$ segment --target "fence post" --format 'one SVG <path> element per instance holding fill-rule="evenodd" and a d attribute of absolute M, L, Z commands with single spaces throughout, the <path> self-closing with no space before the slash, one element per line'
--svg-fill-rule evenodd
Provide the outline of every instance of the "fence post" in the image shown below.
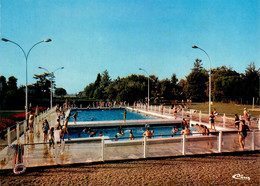
<path fill-rule="evenodd" d="M 190 108 L 190 122 L 192 119 L 192 110 Z"/>
<path fill-rule="evenodd" d="M 256 150 L 255 149 L 255 130 L 253 130 L 252 133 L 252 151 Z"/>
<path fill-rule="evenodd" d="M 144 138 L 144 158 L 148 157 L 147 156 L 147 151 L 146 147 L 147 143 L 146 145 L 147 141 L 147 137 L 145 135 Z"/>
<path fill-rule="evenodd" d="M 185 148 L 185 142 L 186 136 L 187 135 L 183 134 L 183 138 L 182 142 L 183 140 L 182 149 L 182 155 L 185 155 L 186 151 Z"/>
<path fill-rule="evenodd" d="M 27 123 L 26 119 L 25 121 L 24 119 L 24 135 L 26 135 Z"/>
<path fill-rule="evenodd" d="M 104 136 L 102 136 L 101 143 L 101 160 L 104 161 Z"/>
<path fill-rule="evenodd" d="M 218 148 L 218 152 L 220 152 L 221 154 L 222 150 L 222 131 L 219 131 L 219 139 Z"/>
<path fill-rule="evenodd" d="M 260 130 L 260 117 L 258 120 L 258 130 Z"/>
<path fill-rule="evenodd" d="M 11 143 L 10 129 L 10 127 L 8 127 L 7 130 L 7 140 L 9 146 Z"/>
<path fill-rule="evenodd" d="M 199 116 L 199 121 L 201 124 L 201 111 L 200 109 Z"/>
<path fill-rule="evenodd" d="M 182 120 L 184 116 L 184 107 L 182 110 Z"/>
<path fill-rule="evenodd" d="M 226 114 L 224 112 L 223 117 L 223 127 L 225 127 L 226 119 Z"/>
<path fill-rule="evenodd" d="M 19 135 L 20 137 L 19 133 L 20 133 L 19 127 L 20 129 L 19 124 L 20 123 L 16 124 L 16 132 L 17 138 L 17 142 L 19 142 Z"/>
<path fill-rule="evenodd" d="M 57 165 L 58 163 L 58 158 L 57 145 L 57 140 L 56 138 L 54 143 L 55 151 L 54 149 L 55 153 L 55 161 Z"/>

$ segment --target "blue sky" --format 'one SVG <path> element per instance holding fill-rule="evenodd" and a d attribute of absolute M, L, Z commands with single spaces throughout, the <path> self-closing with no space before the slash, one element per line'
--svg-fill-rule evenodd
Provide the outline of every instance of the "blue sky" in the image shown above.
<path fill-rule="evenodd" d="M 18 42 L 27 52 L 32 45 L 47 38 L 54 40 L 49 43 L 42 43 L 32 49 L 28 59 L 28 83 L 34 83 L 33 74 L 39 74 L 45 71 L 38 69 L 39 65 L 52 71 L 64 65 L 64 69 L 55 72 L 57 87 L 64 87 L 68 93 L 77 93 L 90 83 L 95 81 L 97 74 L 107 69 L 112 79 L 123 77 L 133 74 L 144 74 L 137 68 L 142 67 L 150 74 L 157 75 L 159 79 L 170 78 L 174 72 L 179 80 L 189 74 L 196 58 L 202 59 L 204 68 L 209 69 L 209 63 L 207 57 L 202 51 L 190 48 L 194 44 L 204 49 L 210 56 L 213 68 L 225 65 L 232 68 L 238 72 L 243 73 L 249 64 L 254 61 L 259 68 L 260 54 L 260 0 L 254 0 L 129 0 L 5 0 L 0 0 L 1 7 L 0 12 L 0 36 Z M 6 77 L 15 76 L 18 80 L 18 85 L 25 84 L 25 60 L 23 54 L 19 48 L 11 43 L 0 41 L 0 74 Z"/>

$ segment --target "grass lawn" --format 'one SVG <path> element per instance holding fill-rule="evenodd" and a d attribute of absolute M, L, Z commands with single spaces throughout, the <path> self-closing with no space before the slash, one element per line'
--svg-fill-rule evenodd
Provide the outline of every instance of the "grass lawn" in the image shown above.
<path fill-rule="evenodd" d="M 211 109 L 213 112 L 215 108 L 216 109 L 218 113 L 222 114 L 224 113 L 227 115 L 235 115 L 233 114 L 243 115 L 244 108 L 251 109 L 252 109 L 252 105 L 239 105 L 228 103 L 215 103 L 215 101 L 212 105 Z M 204 113 L 207 113 L 209 109 L 208 104 L 204 103 L 192 103 L 192 105 L 188 105 L 186 106 L 190 109 L 200 110 Z M 255 105 L 254 109 L 258 109 L 258 111 L 254 111 L 254 112 L 250 110 L 251 115 L 255 117 L 260 117 L 260 110 L 259 112 L 260 107 L 259 105 Z"/>

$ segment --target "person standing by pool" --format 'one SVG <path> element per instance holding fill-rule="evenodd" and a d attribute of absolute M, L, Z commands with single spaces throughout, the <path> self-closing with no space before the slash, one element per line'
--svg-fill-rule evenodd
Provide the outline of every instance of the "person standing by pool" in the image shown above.
<path fill-rule="evenodd" d="M 178 106 L 174 105 L 173 112 L 174 118 L 177 119 L 177 107 Z"/>
<path fill-rule="evenodd" d="M 50 149 L 52 145 L 54 150 L 55 147 L 54 146 L 54 138 L 55 140 L 54 135 L 54 128 L 53 126 L 50 130 L 49 135 L 49 147 Z"/>
<path fill-rule="evenodd" d="M 235 113 L 234 124 L 235 128 L 239 129 L 240 120 L 238 115 L 236 114 Z"/>
<path fill-rule="evenodd" d="M 29 129 L 30 131 L 28 132 L 33 133 L 33 126 L 34 120 L 34 116 L 30 111 L 29 120 Z"/>
<path fill-rule="evenodd" d="M 68 141 L 69 140 L 70 140 L 69 136 L 68 127 L 68 122 L 69 118 L 68 116 L 65 120 L 64 127 L 64 132 L 65 130 L 64 135 L 66 131 L 67 134 Z"/>
<path fill-rule="evenodd" d="M 239 143 L 241 147 L 241 150 L 245 151 L 244 150 L 245 143 L 245 139 L 247 136 L 247 131 L 248 131 L 250 130 L 248 126 L 245 124 L 245 120 L 241 120 L 240 122 L 239 133 Z"/>
<path fill-rule="evenodd" d="M 126 121 L 127 110 L 125 108 L 124 115 L 124 121 Z"/>
<path fill-rule="evenodd" d="M 214 129 L 215 130 L 216 130 L 215 127 L 215 115 L 213 113 L 212 111 L 209 117 L 210 125 L 212 130 L 212 126 Z"/>
<path fill-rule="evenodd" d="M 44 136 L 43 137 L 43 142 L 46 143 L 47 143 L 47 139 L 48 135 L 49 127 L 48 121 L 45 119 L 43 123 L 42 131 Z"/>
<path fill-rule="evenodd" d="M 55 130 L 58 130 L 62 128 L 60 123 L 60 119 L 58 118 L 55 124 Z"/>
<path fill-rule="evenodd" d="M 74 115 L 73 113 L 74 123 L 75 124 L 76 124 L 78 112 L 77 111 Z"/>
<path fill-rule="evenodd" d="M 181 123 L 181 125 L 185 127 L 186 126 L 188 126 L 188 124 L 186 120 L 185 119 L 184 117 Z"/>
<path fill-rule="evenodd" d="M 164 107 L 162 103 L 161 106 L 161 110 L 160 108 L 161 112 L 161 115 L 163 115 L 163 113 Z"/>

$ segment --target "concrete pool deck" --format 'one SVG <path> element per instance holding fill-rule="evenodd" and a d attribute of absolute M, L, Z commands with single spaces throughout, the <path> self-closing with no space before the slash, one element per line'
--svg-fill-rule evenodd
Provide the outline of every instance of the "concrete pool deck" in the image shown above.
<path fill-rule="evenodd" d="M 49 149 L 48 144 L 42 144 L 43 140 L 43 136 L 40 125 L 35 125 L 35 133 L 29 133 L 20 137 L 20 143 L 25 144 L 24 157 L 24 164 L 28 167 L 51 166 L 61 164 L 85 163 L 92 162 L 100 162 L 114 160 L 140 159 L 144 158 L 144 146 L 142 141 L 135 144 L 127 145 L 120 145 L 121 141 L 113 142 L 104 140 L 104 144 L 100 138 L 100 140 L 96 139 L 92 139 L 88 141 L 81 142 L 76 140 L 66 141 L 64 149 L 58 145 L 57 145 L 55 149 Z M 183 156 L 183 145 L 180 139 L 174 142 L 162 143 L 155 143 L 157 141 L 153 139 L 148 139 L 146 144 L 145 157 L 149 158 L 154 157 Z M 200 154 L 205 154 L 218 153 L 218 136 L 212 135 L 207 140 L 193 141 L 189 140 L 185 141 L 185 155 Z M 238 141 L 238 137 L 237 133 L 229 134 L 223 133 L 222 152 L 234 152 L 239 151 L 240 147 Z M 12 155 L 7 155 L 8 147 L 7 147 L 0 152 L 0 160 L 1 162 L 0 169 L 12 169 L 14 166 Z M 246 139 L 245 151 L 252 151 L 252 144 L 254 144 L 254 150 L 260 150 L 260 135 L 259 131 L 254 133 L 254 142 L 252 141 L 253 137 L 251 132 Z M 48 119 L 50 127 L 54 127 L 57 117 L 57 113 L 53 112 L 49 114 Z M 18 143 L 15 140 L 13 144 Z M 153 141 L 154 143 L 148 143 Z"/>

